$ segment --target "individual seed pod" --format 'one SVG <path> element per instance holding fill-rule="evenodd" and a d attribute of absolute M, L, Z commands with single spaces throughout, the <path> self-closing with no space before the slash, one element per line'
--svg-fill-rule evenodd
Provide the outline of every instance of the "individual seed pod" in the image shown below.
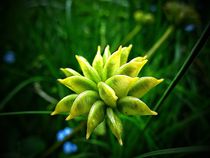
<path fill-rule="evenodd" d="M 123 48 L 119 47 L 119 49 L 110 56 L 107 60 L 104 66 L 103 73 L 103 80 L 105 80 L 110 77 L 114 75 L 117 70 L 118 68 L 119 70 L 120 64 L 120 59 L 122 50 L 121 52 L 121 49 Z"/>
<path fill-rule="evenodd" d="M 138 79 L 138 80 L 133 86 L 130 90 L 128 94 L 128 95 L 133 96 L 139 98 L 140 98 L 144 95 L 150 90 L 157 85 L 163 81 L 163 79 L 157 79 L 153 77 L 142 77 Z"/>
<path fill-rule="evenodd" d="M 55 115 L 61 113 L 68 112 L 69 114 L 72 105 L 74 101 L 78 95 L 76 94 L 72 94 L 70 95 L 69 95 L 60 100 L 57 104 L 54 111 L 50 114 L 53 115 Z"/>
<path fill-rule="evenodd" d="M 128 92 L 130 89 L 135 83 L 138 79 L 137 77 L 133 78 L 125 75 L 117 75 L 113 76 L 106 81 L 104 82 L 108 85 L 114 90 L 117 96 L 118 97 L 120 98 L 125 96 L 129 93 Z"/>
<path fill-rule="evenodd" d="M 58 79 L 59 82 L 63 84 L 69 88 L 73 91 L 77 93 L 78 94 L 84 91 L 89 90 L 97 90 L 97 87 L 95 83 L 89 79 L 85 77 L 81 76 L 70 76 L 72 77 L 68 77 L 64 79 Z"/>
<path fill-rule="evenodd" d="M 146 104 L 139 99 L 131 96 L 125 96 L 127 97 L 122 97 L 124 98 L 119 99 L 118 104 L 118 108 L 120 112 L 126 115 L 157 115 L 157 113 L 156 112 L 151 110 Z"/>
<path fill-rule="evenodd" d="M 102 78 L 103 63 L 103 57 L 101 55 L 101 49 L 99 45 L 98 48 L 97 53 L 94 59 L 92 64 L 93 68 L 97 71 L 100 77 Z"/>
<path fill-rule="evenodd" d="M 81 76 L 81 74 L 80 74 L 76 71 L 70 68 L 60 68 L 60 70 L 64 73 L 66 77 L 77 76 Z"/>
<path fill-rule="evenodd" d="M 132 77 L 137 77 L 140 71 L 145 64 L 146 64 L 147 60 L 143 60 L 142 62 L 138 62 L 131 60 L 130 62 L 121 66 L 117 72 L 117 74 L 126 75 Z"/>
<path fill-rule="evenodd" d="M 129 47 L 123 47 L 122 50 L 120 61 L 120 66 L 126 63 L 128 59 L 128 57 L 130 53 L 132 46 L 132 45 L 127 46 Z"/>
<path fill-rule="evenodd" d="M 106 63 L 111 54 L 110 52 L 110 48 L 109 45 L 107 45 L 104 51 L 103 58 L 103 62 Z"/>
<path fill-rule="evenodd" d="M 76 58 L 81 68 L 84 75 L 84 76 L 97 83 L 97 82 L 101 81 L 101 79 L 98 73 L 89 63 L 84 57 L 80 56 L 77 56 L 76 54 Z"/>
<path fill-rule="evenodd" d="M 114 90 L 109 86 L 105 83 L 103 82 L 99 82 L 98 85 L 99 93 L 100 97 L 106 104 L 107 105 L 114 108 L 115 106 L 116 108 L 116 102 L 118 98 L 116 95 Z"/>
<path fill-rule="evenodd" d="M 146 55 L 143 57 L 137 57 L 131 60 L 131 61 L 140 62 L 144 62 L 142 61 L 147 60 L 147 56 Z"/>
<path fill-rule="evenodd" d="M 99 98 L 98 94 L 97 93 L 97 92 L 89 90 L 85 91 L 78 95 L 78 96 L 73 103 L 72 108 L 71 106 L 70 115 L 65 119 L 68 120 L 69 120 L 83 114 L 85 114 L 89 112 L 91 107 Z"/>
<path fill-rule="evenodd" d="M 86 138 L 87 139 L 89 138 L 91 134 L 98 125 L 104 120 L 105 112 L 105 106 L 104 102 L 99 100 L 100 101 L 96 101 L 92 106 L 88 115 L 87 125 L 87 129 Z"/>
<path fill-rule="evenodd" d="M 120 119 L 118 117 L 113 111 L 112 108 L 107 108 L 106 112 L 107 114 L 107 121 L 108 125 L 112 132 L 116 137 L 117 138 L 120 145 L 123 145 L 122 137 L 122 133 L 123 129 L 122 123 Z"/>

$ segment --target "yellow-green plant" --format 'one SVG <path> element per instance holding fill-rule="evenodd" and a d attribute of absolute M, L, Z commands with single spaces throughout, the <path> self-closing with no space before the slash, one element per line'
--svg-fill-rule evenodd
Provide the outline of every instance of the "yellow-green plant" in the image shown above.
<path fill-rule="evenodd" d="M 112 54 L 110 53 L 109 46 L 106 47 L 102 57 L 100 46 L 91 66 L 83 56 L 75 56 L 81 68 L 83 75 L 70 68 L 61 68 L 67 78 L 62 79 L 57 80 L 76 93 L 77 94 L 70 94 L 59 101 L 52 115 L 67 112 L 69 114 L 66 120 L 70 120 L 76 117 L 84 114 L 88 114 L 87 125 L 87 129 L 86 138 L 88 139 L 96 127 L 105 120 L 113 133 L 116 137 L 121 145 L 123 144 L 122 139 L 123 126 L 119 117 L 119 114 L 132 115 L 157 115 L 156 112 L 151 110 L 144 102 L 139 99 L 151 89 L 164 80 L 162 79 L 157 79 L 153 77 L 137 77 L 140 71 L 147 62 L 146 56 L 144 57 L 137 57 L 128 62 L 127 61 L 132 45 L 125 47 L 119 47 L 119 49 Z"/>

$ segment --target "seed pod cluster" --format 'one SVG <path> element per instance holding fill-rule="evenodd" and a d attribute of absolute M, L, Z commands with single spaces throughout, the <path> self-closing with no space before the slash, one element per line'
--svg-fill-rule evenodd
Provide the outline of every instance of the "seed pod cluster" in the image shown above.
<path fill-rule="evenodd" d="M 137 57 L 128 62 L 127 61 L 132 45 L 125 47 L 119 47 L 118 50 L 111 54 L 108 45 L 105 49 L 102 56 L 100 46 L 93 61 L 92 66 L 83 56 L 75 56 L 82 70 L 83 74 L 81 74 L 70 68 L 61 68 L 61 71 L 65 74 L 66 78 L 62 79 L 58 79 L 58 81 L 70 89 L 75 92 L 75 94 L 71 94 L 60 100 L 51 115 L 62 113 L 70 113 L 65 120 L 70 120 L 80 115 L 87 114 L 87 129 L 86 138 L 88 139 L 95 128 L 105 121 L 108 125 L 112 132 L 116 137 L 121 145 L 123 145 L 122 136 L 123 130 L 123 126 L 118 114 L 133 115 L 157 115 L 157 113 L 151 110 L 140 98 L 144 95 L 151 89 L 164 80 L 162 79 L 157 79 L 153 77 L 137 77 L 140 71 L 147 61 L 146 57 Z"/>

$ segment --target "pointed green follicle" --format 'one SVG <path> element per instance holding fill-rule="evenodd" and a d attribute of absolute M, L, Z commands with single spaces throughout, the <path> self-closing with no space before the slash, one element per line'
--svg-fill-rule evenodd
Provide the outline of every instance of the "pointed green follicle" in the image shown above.
<path fill-rule="evenodd" d="M 85 91 L 78 95 L 78 96 L 73 103 L 72 108 L 71 106 L 70 114 L 66 119 L 66 120 L 70 120 L 74 118 L 83 114 L 85 114 L 89 112 L 91 107 L 99 98 L 98 94 L 94 91 L 88 90 L 89 91 Z"/>
<path fill-rule="evenodd" d="M 100 101 L 96 101 L 92 106 L 88 115 L 87 128 L 86 139 L 88 139 L 89 138 L 91 134 L 98 125 L 104 120 L 105 112 L 105 106 L 104 102 L 99 100 Z"/>
<path fill-rule="evenodd" d="M 87 90 L 97 90 L 97 87 L 95 83 L 89 79 L 85 77 L 81 76 L 71 76 L 73 77 L 68 77 L 64 79 L 58 79 L 58 81 L 66 86 L 66 87 L 70 88 L 70 89 L 78 94 Z"/>
<path fill-rule="evenodd" d="M 126 75 L 132 77 L 137 77 L 140 71 L 145 64 L 146 64 L 147 60 L 142 60 L 144 61 L 139 62 L 132 60 L 130 62 L 121 66 L 118 71 L 117 74 Z"/>
<path fill-rule="evenodd" d="M 103 63 L 103 57 L 101 55 L 101 50 L 100 46 L 98 46 L 98 50 L 96 55 L 94 59 L 92 64 L 93 68 L 97 71 L 101 79 L 102 77 Z"/>
<path fill-rule="evenodd" d="M 138 79 L 137 77 L 133 78 L 125 75 L 115 75 L 108 79 L 105 83 L 111 87 L 115 92 L 118 97 L 120 98 L 126 96 L 127 96 L 128 92 L 130 89 L 135 83 Z"/>
<path fill-rule="evenodd" d="M 64 73 L 66 77 L 77 76 L 81 76 L 78 72 L 70 68 L 60 68 L 60 70 Z"/>
<path fill-rule="evenodd" d="M 99 82 L 98 85 L 99 93 L 100 97 L 106 104 L 107 105 L 114 108 L 115 106 L 116 108 L 116 102 L 118 98 L 116 95 L 114 90 L 109 86 L 105 83 L 103 82 Z"/>
<path fill-rule="evenodd" d="M 111 54 L 110 52 L 110 48 L 109 45 L 107 45 L 104 51 L 103 58 L 103 62 L 106 63 Z"/>
<path fill-rule="evenodd" d="M 151 110 L 146 104 L 139 99 L 131 96 L 125 96 L 127 97 L 122 97 L 124 98 L 119 99 L 118 104 L 118 108 L 120 112 L 126 115 L 157 115 L 157 113 L 156 112 Z"/>
<path fill-rule="evenodd" d="M 147 60 L 147 55 L 143 56 L 145 57 L 137 57 L 131 60 L 132 61 L 139 62 L 143 62 L 141 61 Z"/>
<path fill-rule="evenodd" d="M 106 112 L 107 114 L 107 121 L 108 125 L 110 128 L 112 132 L 116 137 L 117 138 L 120 145 L 123 145 L 122 136 L 123 127 L 121 121 L 117 115 L 113 112 L 112 108 L 107 108 Z"/>
<path fill-rule="evenodd" d="M 81 68 L 84 75 L 84 76 L 97 83 L 97 82 L 101 81 L 101 79 L 98 73 L 89 63 L 84 57 L 80 56 L 77 56 L 76 54 L 76 58 Z"/>
<path fill-rule="evenodd" d="M 132 48 L 132 45 L 127 46 L 129 47 L 124 47 L 122 48 L 122 52 L 120 61 L 120 65 L 122 65 L 126 63 L 128 59 L 128 57 Z"/>
<path fill-rule="evenodd" d="M 141 77 L 133 86 L 130 90 L 128 94 L 128 95 L 133 96 L 139 98 L 141 98 L 143 96 L 150 90 L 157 85 L 163 81 L 163 79 L 157 79 L 153 77 Z"/>
<path fill-rule="evenodd" d="M 60 100 L 57 104 L 55 109 L 51 114 L 51 115 L 55 115 L 61 113 L 69 113 L 72 105 L 74 101 L 78 95 L 76 94 L 73 94 L 69 95 Z"/>
<path fill-rule="evenodd" d="M 111 55 L 106 62 L 104 66 L 103 73 L 103 79 L 104 81 L 108 78 L 114 75 L 119 68 L 120 66 L 120 60 L 122 47 L 120 46 L 118 50 Z"/>

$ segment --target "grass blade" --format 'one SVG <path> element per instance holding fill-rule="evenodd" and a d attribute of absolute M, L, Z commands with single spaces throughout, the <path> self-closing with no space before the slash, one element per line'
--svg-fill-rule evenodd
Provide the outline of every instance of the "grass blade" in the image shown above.
<path fill-rule="evenodd" d="M 190 66 L 193 62 L 193 61 L 200 52 L 203 47 L 208 40 L 210 36 L 210 24 L 209 22 L 207 26 L 200 37 L 194 46 L 191 52 L 178 72 L 174 78 L 171 83 L 165 91 L 164 93 L 156 105 L 153 110 L 156 111 L 158 111 L 158 109 L 160 106 L 165 100 L 169 95 L 172 90 L 174 89 L 177 84 L 181 79 L 184 75 Z M 146 123 L 145 128 L 144 126 L 143 132 L 145 132 L 149 125 L 152 117 L 150 117 Z"/>
<path fill-rule="evenodd" d="M 206 28 L 203 32 L 201 36 L 198 40 L 194 47 L 193 48 L 191 52 L 180 69 L 169 86 L 166 90 L 163 95 L 160 99 L 157 104 L 154 108 L 154 111 L 158 110 L 159 107 L 164 101 L 168 96 L 172 90 L 173 90 L 176 85 L 181 79 L 192 63 L 193 61 L 200 52 L 203 47 L 208 40 L 208 39 L 210 35 L 210 23 L 209 23 Z"/>
<path fill-rule="evenodd" d="M 171 148 L 158 150 L 146 153 L 143 154 L 136 157 L 137 158 L 142 158 L 154 156 L 161 155 L 176 154 L 188 153 L 199 152 L 205 152 L 209 151 L 210 147 L 210 146 L 190 146 L 186 147 L 183 147 Z"/>
<path fill-rule="evenodd" d="M 23 88 L 29 84 L 35 82 L 44 80 L 44 78 L 42 77 L 34 77 L 30 78 L 22 82 L 17 86 L 6 96 L 2 102 L 0 102 L 0 110 L 2 110 L 9 100 Z"/>
<path fill-rule="evenodd" d="M 51 111 L 19 111 L 17 112 L 4 112 L 0 113 L 0 116 L 4 116 L 15 115 L 27 115 L 30 114 L 28 115 L 35 114 L 45 114 L 49 115 L 49 114 L 53 112 Z"/>

